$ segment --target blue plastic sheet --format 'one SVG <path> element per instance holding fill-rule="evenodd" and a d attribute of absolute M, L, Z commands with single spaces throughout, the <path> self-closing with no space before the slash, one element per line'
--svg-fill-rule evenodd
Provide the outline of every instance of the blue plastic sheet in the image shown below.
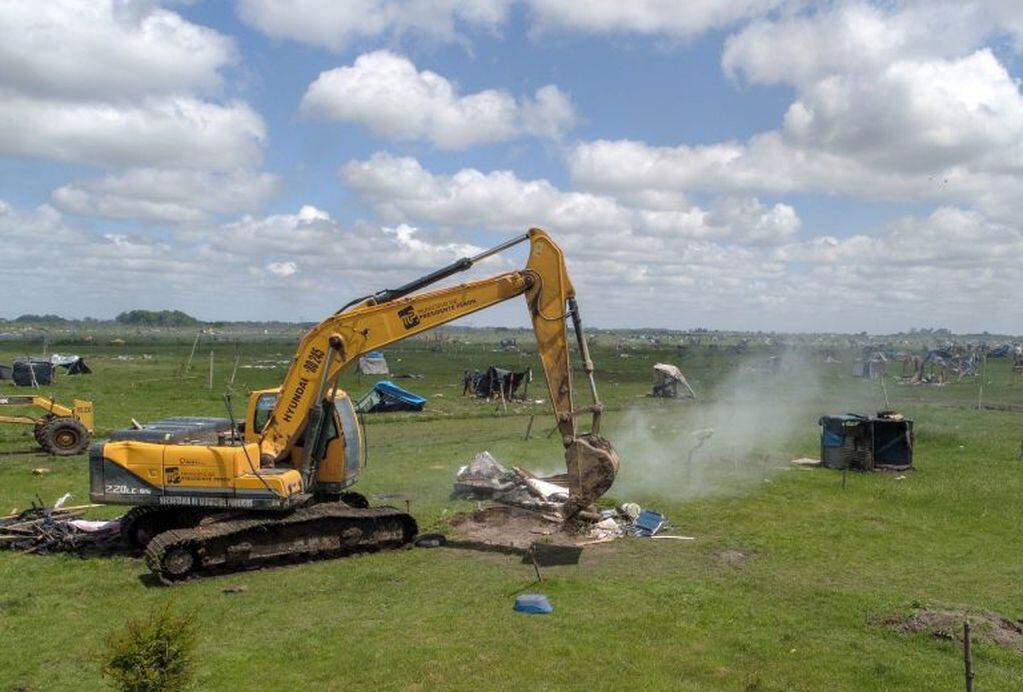
<path fill-rule="evenodd" d="M 531 614 L 549 614 L 553 612 L 553 607 L 546 596 L 542 594 L 524 594 L 517 597 L 515 601 L 514 610 L 520 612 Z"/>

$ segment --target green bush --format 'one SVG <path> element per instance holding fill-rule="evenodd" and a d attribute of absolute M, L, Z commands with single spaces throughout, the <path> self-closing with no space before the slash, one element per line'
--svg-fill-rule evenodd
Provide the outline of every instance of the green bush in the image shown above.
<path fill-rule="evenodd" d="M 103 659 L 103 674 L 112 681 L 113 685 L 124 692 L 174 692 L 187 689 L 193 677 L 193 654 L 196 637 L 195 624 L 190 616 L 174 614 L 168 606 L 145 618 L 128 620 L 124 629 L 114 633 L 107 639 L 107 646 Z"/>

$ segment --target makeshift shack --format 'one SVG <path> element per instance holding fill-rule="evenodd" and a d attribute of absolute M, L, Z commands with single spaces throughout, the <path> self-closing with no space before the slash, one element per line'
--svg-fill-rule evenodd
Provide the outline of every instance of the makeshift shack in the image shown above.
<path fill-rule="evenodd" d="M 358 358 L 357 367 L 358 374 L 375 375 L 389 375 L 390 373 L 387 361 L 382 352 L 378 351 L 372 351 Z"/>
<path fill-rule="evenodd" d="M 681 370 L 675 365 L 660 363 L 653 365 L 653 386 L 652 395 L 656 397 L 671 398 L 696 398 L 695 394 Z"/>
<path fill-rule="evenodd" d="M 887 356 L 880 351 L 875 351 L 864 359 L 855 361 L 853 371 L 853 376 L 871 379 L 877 379 L 881 377 L 886 373 L 888 360 Z"/>
<path fill-rule="evenodd" d="M 529 369 L 521 371 L 515 371 L 491 366 L 485 371 L 463 372 L 463 396 L 470 393 L 477 397 L 489 399 L 494 398 L 500 398 L 507 400 L 517 398 L 519 387 L 527 386 L 532 379 L 532 371 Z"/>
<path fill-rule="evenodd" d="M 823 466 L 830 468 L 869 471 L 878 468 L 892 470 L 905 470 L 911 468 L 914 444 L 913 421 L 906 419 L 900 414 L 886 411 L 880 412 L 874 418 L 852 413 L 824 416 L 820 418 L 821 432 L 821 461 Z"/>
<path fill-rule="evenodd" d="M 401 411 L 421 411 L 427 402 L 426 398 L 419 396 L 404 389 L 387 380 L 381 380 L 357 403 L 356 410 L 360 413 L 375 413 Z"/>

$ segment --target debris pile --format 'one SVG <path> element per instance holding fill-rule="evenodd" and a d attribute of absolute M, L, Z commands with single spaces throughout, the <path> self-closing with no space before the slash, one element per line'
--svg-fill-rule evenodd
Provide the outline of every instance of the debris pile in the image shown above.
<path fill-rule="evenodd" d="M 91 521 L 83 519 L 85 507 L 44 506 L 41 502 L 19 513 L 0 518 L 0 548 L 35 553 L 78 552 L 87 549 L 103 549 L 120 545 L 120 521 Z"/>
<path fill-rule="evenodd" d="M 454 497 L 479 501 L 475 512 L 456 516 L 452 520 L 456 542 L 517 550 L 524 550 L 539 540 L 550 544 L 580 546 L 609 542 L 624 536 L 646 538 L 650 537 L 692 540 L 689 536 L 667 536 L 662 533 L 669 525 L 664 516 L 652 510 L 641 508 L 637 503 L 625 503 L 616 509 L 578 512 L 571 523 L 566 523 L 565 507 L 569 499 L 568 479 L 566 474 L 541 477 L 519 467 L 506 467 L 484 450 L 456 472 L 454 487 Z"/>
<path fill-rule="evenodd" d="M 662 532 L 671 526 L 662 514 L 653 510 L 643 509 L 635 503 L 624 503 L 616 510 L 602 510 L 599 521 L 593 524 L 589 532 L 591 543 L 611 541 L 618 537 L 627 536 L 638 538 L 652 538 L 682 540 L 695 540 L 691 536 L 669 535 Z"/>
<path fill-rule="evenodd" d="M 457 473 L 454 488 L 456 496 L 465 499 L 481 500 L 485 499 L 528 509 L 558 513 L 570 496 L 566 477 L 560 476 L 540 478 L 523 469 L 514 467 L 510 470 L 498 462 L 488 451 L 477 454 L 467 465 L 461 467 Z"/>

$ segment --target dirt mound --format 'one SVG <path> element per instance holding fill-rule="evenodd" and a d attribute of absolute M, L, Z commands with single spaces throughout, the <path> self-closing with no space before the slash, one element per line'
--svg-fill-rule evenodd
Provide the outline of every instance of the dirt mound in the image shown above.
<path fill-rule="evenodd" d="M 499 505 L 484 508 L 473 512 L 456 515 L 449 522 L 453 530 L 447 537 L 447 543 L 500 549 L 504 548 L 512 552 L 527 551 L 535 542 L 563 546 L 576 546 L 579 540 L 585 540 L 572 526 L 545 518 L 541 513 L 512 506 Z"/>
<path fill-rule="evenodd" d="M 716 552 L 715 556 L 722 561 L 727 564 L 735 566 L 741 566 L 753 556 L 751 552 L 739 549 L 725 549 Z"/>
<path fill-rule="evenodd" d="M 973 612 L 960 608 L 915 610 L 908 616 L 891 616 L 884 621 L 886 625 L 904 633 L 927 633 L 936 638 L 948 640 L 962 641 L 963 636 L 963 622 L 970 621 L 973 639 L 995 644 L 1014 651 L 1023 652 L 1023 620 L 1014 620 L 991 611 Z"/>

